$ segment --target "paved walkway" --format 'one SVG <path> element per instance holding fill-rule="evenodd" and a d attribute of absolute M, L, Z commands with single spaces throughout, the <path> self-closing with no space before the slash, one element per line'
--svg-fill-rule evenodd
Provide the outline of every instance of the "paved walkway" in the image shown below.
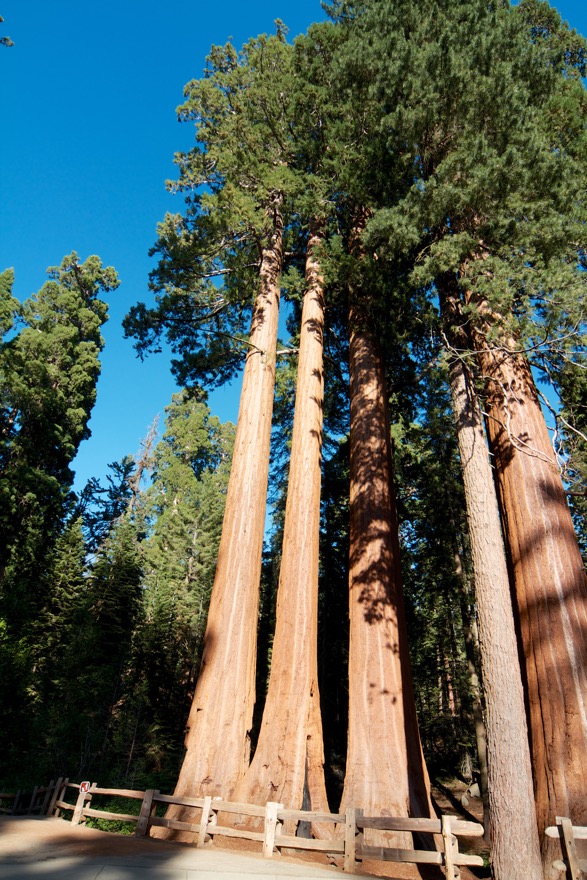
<path fill-rule="evenodd" d="M 71 824 L 59 819 L 24 819 L 0 817 L 0 880 L 106 880 L 281 880 L 301 878 L 308 880 L 335 880 L 344 876 L 338 869 L 300 860 L 295 861 L 276 856 L 269 860 L 260 856 L 217 849 L 202 849 L 171 843 L 118 836 Z"/>
<path fill-rule="evenodd" d="M 322 880 L 328 869 L 315 867 L 305 863 L 304 867 L 283 863 L 272 862 L 266 866 L 249 856 L 215 853 L 212 857 L 200 858 L 199 854 L 189 855 L 183 853 L 169 858 L 130 856 L 88 858 L 78 857 L 49 857 L 41 859 L 0 862 L 0 880 L 14 880 L 28 878 L 32 880 L 152 880 L 237 880 L 281 880 L 288 877 L 294 878 L 303 877 L 307 880 Z"/>

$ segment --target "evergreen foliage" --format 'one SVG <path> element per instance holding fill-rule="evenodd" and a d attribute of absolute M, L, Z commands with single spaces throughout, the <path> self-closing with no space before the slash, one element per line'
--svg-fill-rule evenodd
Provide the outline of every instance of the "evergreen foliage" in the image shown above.
<path fill-rule="evenodd" d="M 91 257 L 82 265 L 74 253 L 64 259 L 60 267 L 48 270 L 50 280 L 16 312 L 18 331 L 5 341 L 0 352 L 4 424 L 0 478 L 0 519 L 4 540 L 0 554 L 0 574 L 5 602 L 12 602 L 17 583 L 27 574 L 34 583 L 36 565 L 42 558 L 60 525 L 73 476 L 70 464 L 82 440 L 89 436 L 87 425 L 95 399 L 95 389 L 100 369 L 98 356 L 103 346 L 100 328 L 107 318 L 107 307 L 99 295 L 117 288 L 118 280 L 112 268 L 103 269 L 97 257 Z M 12 578 L 15 585 L 7 587 Z"/>
<path fill-rule="evenodd" d="M 234 426 L 230 423 L 222 424 L 211 415 L 207 405 L 184 392 L 176 395 L 167 410 L 166 430 L 155 450 L 152 482 L 142 498 L 149 527 L 148 536 L 143 546 L 143 619 L 134 636 L 135 659 L 145 703 L 143 724 L 150 724 L 150 732 L 145 737 L 146 765 L 158 770 L 171 768 L 166 754 L 170 741 L 178 750 L 201 657 L 206 618 L 215 569 L 234 441 Z"/>
<path fill-rule="evenodd" d="M 2 436 L 0 454 L 0 615 L 3 629 L 2 664 L 7 671 L 1 683 L 5 690 L 2 701 L 15 724 L 27 730 L 29 711 L 37 698 L 34 676 L 34 631 L 48 597 L 46 576 L 68 508 L 73 474 L 69 466 L 82 440 L 89 436 L 87 425 L 95 399 L 95 389 L 100 369 L 98 357 L 103 345 L 100 329 L 107 316 L 107 305 L 99 296 L 116 288 L 119 282 L 113 268 L 103 268 L 98 257 L 90 257 L 82 264 L 74 252 L 57 267 L 48 270 L 49 279 L 39 292 L 21 305 L 10 295 L 11 274 L 2 275 L 2 327 L 7 333 L 0 349 L 0 371 L 2 414 Z M 4 754 L 8 754 L 15 728 L 10 724 L 3 727 Z"/>
<path fill-rule="evenodd" d="M 3 778 L 25 781 L 44 775 L 97 776 L 128 785 L 146 779 L 158 779 L 169 786 L 176 772 L 182 731 L 198 666 L 221 526 L 235 428 L 211 416 L 207 405 L 183 392 L 175 396 L 168 409 L 166 431 L 152 453 L 150 484 L 134 495 L 130 489 L 142 464 L 128 457 L 112 465 L 106 490 L 94 479 L 57 538 L 42 575 L 43 601 L 36 618 L 30 621 L 30 633 L 17 644 L 2 627 L 3 701 L 6 719 L 5 734 L 9 743 Z M 20 738 L 13 737 L 17 723 L 22 727 Z M 28 743 L 27 755 L 23 755 L 23 741 Z"/>
<path fill-rule="evenodd" d="M 126 335 L 136 336 L 139 355 L 154 349 L 160 336 L 165 336 L 177 356 L 172 367 L 180 383 L 214 387 L 232 378 L 242 365 L 254 299 L 257 294 L 261 256 L 274 230 L 273 212 L 279 210 L 285 196 L 291 199 L 299 189 L 298 175 L 291 169 L 290 120 L 286 98 L 291 89 L 291 48 L 285 40 L 285 30 L 278 22 L 277 35 L 250 40 L 239 53 L 231 44 L 213 47 L 208 58 L 205 77 L 185 86 L 185 103 L 178 108 L 179 119 L 196 123 L 196 145 L 188 152 L 175 155 L 180 178 L 167 186 L 186 195 L 186 215 L 167 215 L 159 227 L 159 239 L 152 252 L 160 261 L 151 278 L 151 288 L 156 291 L 157 306 L 148 310 L 144 304 L 134 306 L 125 320 Z M 276 95 L 271 82 L 279 76 L 280 92 Z"/>

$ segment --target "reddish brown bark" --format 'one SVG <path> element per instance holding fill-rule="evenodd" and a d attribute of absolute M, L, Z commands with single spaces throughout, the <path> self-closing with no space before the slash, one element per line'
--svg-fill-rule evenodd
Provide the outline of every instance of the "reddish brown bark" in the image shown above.
<path fill-rule="evenodd" d="M 202 662 L 187 726 L 186 752 L 175 793 L 190 796 L 212 795 L 230 799 L 249 762 L 249 739 L 255 695 L 256 638 L 260 577 L 268 476 L 269 452 L 274 390 L 275 365 L 282 256 L 282 218 L 276 208 L 272 237 L 262 256 L 259 291 L 255 305 L 250 332 L 250 349 L 246 359 L 233 457 L 215 579 L 211 597 Z M 178 808 L 169 812 L 178 817 L 182 811 Z"/>
<path fill-rule="evenodd" d="M 452 356 L 449 364 L 450 386 L 456 423 L 464 487 L 475 583 L 481 665 L 486 708 L 486 724 L 489 839 L 491 843 L 492 876 L 497 880 L 542 880 L 542 870 L 533 791 L 532 774 L 524 698 L 505 549 L 503 541 L 499 512 L 481 413 L 473 383 L 465 365 L 459 357 Z"/>
<path fill-rule="evenodd" d="M 351 806 L 362 807 L 368 815 L 434 816 L 431 806 L 428 777 L 420 745 L 407 644 L 400 562 L 397 514 L 393 482 L 387 397 L 381 357 L 360 316 L 355 311 L 351 316 L 350 355 L 350 388 L 351 410 L 350 454 L 351 458 L 349 612 L 350 620 L 349 675 L 349 720 L 346 775 L 341 809 Z M 386 841 L 396 846 L 411 846 L 410 835 L 395 834 Z M 377 835 L 370 842 L 381 845 L 383 835 Z"/>
<path fill-rule="evenodd" d="M 263 804 L 268 801 L 277 801 L 289 808 L 327 810 L 323 768 L 324 763 L 317 674 L 318 569 L 323 408 L 323 335 L 324 313 L 323 287 L 317 253 L 322 237 L 315 231 L 309 238 L 306 266 L 306 289 L 302 312 L 296 396 L 276 617 L 276 625 L 268 690 L 258 743 L 251 766 L 236 792 L 236 800 Z"/>
<path fill-rule="evenodd" d="M 504 332 L 499 342 L 488 342 L 487 330 L 504 322 L 481 300 L 468 293 L 465 300 L 475 306 L 478 317 L 472 328 L 472 336 L 486 384 L 487 433 L 494 460 L 498 495 L 515 596 L 525 682 L 538 827 L 542 840 L 544 872 L 548 880 L 557 876 L 551 865 L 556 850 L 542 834 L 544 827 L 553 823 L 556 815 L 569 816 L 576 825 L 587 823 L 587 802 L 584 796 L 587 787 L 587 580 L 560 474 L 527 357 L 518 350 L 516 340 Z"/>
<path fill-rule="evenodd" d="M 587 824 L 587 581 L 560 475 L 528 362 L 524 356 L 480 346 L 479 359 L 487 381 L 488 436 L 495 463 L 499 499 L 513 578 L 524 658 L 532 758 L 539 832 L 554 821 L 556 815 L 569 816 L 575 824 Z"/>

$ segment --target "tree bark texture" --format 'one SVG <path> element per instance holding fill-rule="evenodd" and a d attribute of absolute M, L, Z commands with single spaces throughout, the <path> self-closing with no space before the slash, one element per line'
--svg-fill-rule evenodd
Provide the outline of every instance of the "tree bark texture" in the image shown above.
<path fill-rule="evenodd" d="M 486 710 L 487 773 L 492 875 L 496 880 L 542 880 L 542 868 L 533 792 L 532 773 L 524 699 L 506 556 L 494 483 L 483 426 L 483 420 L 473 383 L 465 365 L 459 357 L 453 356 L 449 364 L 450 386 L 456 423 L 466 503 L 477 607 L 481 664 Z"/>
<path fill-rule="evenodd" d="M 575 825 L 587 825 L 587 595 L 587 580 L 562 482 L 529 364 L 524 355 L 489 348 L 480 335 L 476 337 L 480 364 L 487 383 L 487 419 L 489 443 L 494 458 L 499 499 L 516 596 L 518 620 L 523 649 L 538 827 L 541 837 L 546 826 L 554 824 L 556 815 L 569 817 Z M 545 848 L 543 855 L 546 869 L 551 858 Z"/>
<path fill-rule="evenodd" d="M 319 231 L 312 231 L 308 242 L 306 265 L 306 288 L 302 312 L 295 407 L 279 582 L 277 595 L 276 624 L 268 689 L 257 747 L 249 769 L 236 792 L 237 801 L 263 804 L 270 800 L 282 803 L 290 809 L 328 810 L 323 769 L 324 760 L 317 672 L 317 636 L 321 462 L 323 419 L 323 348 L 324 302 L 323 285 L 317 251 L 322 240 Z"/>
<path fill-rule="evenodd" d="M 479 768 L 480 790 L 483 799 L 484 819 L 485 826 L 488 820 L 487 773 L 487 747 L 485 723 L 483 713 L 482 690 L 477 668 L 476 657 L 479 653 L 478 632 L 475 616 L 475 610 L 472 606 L 470 588 L 463 564 L 462 557 L 455 538 L 453 549 L 455 575 L 460 585 L 460 602 L 462 623 L 470 693 L 472 700 L 472 709 L 475 732 L 477 760 Z M 487 829 L 485 837 L 488 839 Z"/>
<path fill-rule="evenodd" d="M 275 366 L 282 257 L 282 219 L 277 205 L 274 212 L 272 235 L 262 254 L 259 289 L 253 312 L 250 335 L 250 349 L 246 357 L 234 450 L 216 572 L 211 597 L 200 672 L 187 725 L 186 752 L 176 788 L 176 794 L 191 796 L 211 795 L 229 799 L 249 765 L 251 723 L 255 697 L 256 642 L 260 576 L 264 531 L 275 374 Z M 185 817 L 186 812 L 176 807 L 172 815 Z"/>
<path fill-rule="evenodd" d="M 397 513 L 393 483 L 390 432 L 385 378 L 381 356 L 359 313 L 354 309 L 351 314 L 350 349 L 350 390 L 351 412 L 350 449 L 351 484 L 350 491 L 350 552 L 349 597 L 350 633 L 349 660 L 349 719 L 346 772 L 341 810 L 351 806 L 363 808 L 367 815 L 432 816 L 428 777 L 421 750 L 412 685 L 403 600 Z M 411 835 L 365 831 L 365 840 L 372 845 L 412 846 Z"/>

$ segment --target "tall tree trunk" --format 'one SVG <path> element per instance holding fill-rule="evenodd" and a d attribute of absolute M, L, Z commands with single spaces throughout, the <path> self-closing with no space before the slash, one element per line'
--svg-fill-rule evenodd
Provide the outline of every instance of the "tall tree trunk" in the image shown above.
<path fill-rule="evenodd" d="M 200 672 L 187 725 L 186 752 L 176 788 L 176 794 L 191 796 L 213 795 L 229 799 L 249 765 L 250 733 L 255 696 L 256 641 L 260 578 L 265 519 L 271 426 L 273 406 L 283 227 L 279 202 L 274 208 L 272 236 L 262 253 L 259 290 L 252 317 L 249 351 L 246 358 L 234 450 L 216 572 L 211 597 Z M 176 816 L 183 813 L 179 808 L 169 812 Z"/>
<path fill-rule="evenodd" d="M 491 846 L 492 875 L 496 880 L 542 880 L 542 868 L 533 794 L 532 775 L 524 699 L 506 557 L 494 484 L 483 427 L 483 421 L 473 384 L 461 357 L 451 356 L 449 363 L 450 388 L 456 423 L 467 510 L 478 616 L 482 680 L 485 694 L 488 774 L 489 830 Z M 455 320 L 456 296 L 444 298 L 446 324 Z"/>
<path fill-rule="evenodd" d="M 487 423 L 490 448 L 494 456 L 499 501 L 513 578 L 524 661 L 538 827 L 541 836 L 557 815 L 570 817 L 575 824 L 587 825 L 587 580 L 563 486 L 531 371 L 525 355 L 512 353 L 516 342 L 508 340 L 504 349 L 490 348 L 484 335 L 476 333 L 475 342 L 487 386 Z M 546 873 L 549 877 L 552 848 L 545 842 L 543 852 Z"/>
<path fill-rule="evenodd" d="M 314 228 L 309 237 L 306 264 L 306 288 L 302 313 L 296 395 L 288 486 L 270 677 L 259 738 L 251 765 L 236 793 L 236 800 L 263 804 L 267 801 L 276 801 L 295 809 L 327 810 L 323 765 L 324 761 L 317 675 L 317 634 L 321 461 L 323 418 L 323 342 L 324 304 L 323 285 L 317 251 L 322 240 L 320 232 Z"/>
<path fill-rule="evenodd" d="M 454 552 L 455 568 L 455 574 L 459 582 L 461 591 L 460 602 L 470 693 L 473 701 L 473 718 L 475 731 L 476 747 L 480 778 L 480 789 L 483 801 L 484 815 L 484 823 L 488 822 L 489 810 L 487 768 L 487 740 L 485 724 L 483 716 L 482 693 L 476 663 L 476 647 L 478 650 L 478 640 L 474 631 L 473 614 L 469 600 L 469 590 L 460 552 L 455 543 Z"/>
<path fill-rule="evenodd" d="M 351 806 L 362 807 L 368 815 L 432 816 L 428 777 L 420 744 L 407 643 L 397 517 L 392 468 L 390 431 L 384 368 L 378 348 L 364 327 L 366 323 L 355 307 L 350 316 L 350 390 L 351 412 L 350 449 L 351 484 L 350 491 L 350 556 L 349 589 L 350 639 L 349 654 L 349 719 L 346 774 L 341 809 Z M 385 835 L 366 832 L 370 843 L 411 847 L 411 836 L 403 834 Z"/>

